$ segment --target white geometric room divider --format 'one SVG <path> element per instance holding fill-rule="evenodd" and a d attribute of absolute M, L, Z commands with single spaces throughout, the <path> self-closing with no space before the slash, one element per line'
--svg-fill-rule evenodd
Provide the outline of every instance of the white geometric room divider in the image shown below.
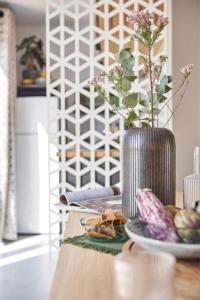
<path fill-rule="evenodd" d="M 59 194 L 75 190 L 114 185 L 120 185 L 120 146 L 123 129 L 123 120 L 111 111 L 109 106 L 97 97 L 93 88 L 88 86 L 88 80 L 101 71 L 107 71 L 114 64 L 114 54 L 124 47 L 132 47 L 136 60 L 136 71 L 141 69 L 139 55 L 145 51 L 137 42 L 129 42 L 132 29 L 126 20 L 130 12 L 147 9 L 155 14 L 155 19 L 161 14 L 169 15 L 171 1 L 167 0 L 75 0 L 47 0 L 47 7 L 46 22 L 47 28 L 47 93 L 49 98 L 52 94 L 58 98 L 57 110 L 50 108 L 49 115 L 50 133 L 51 127 L 57 121 L 58 129 L 57 134 L 50 134 L 50 208 L 58 199 Z M 170 52 L 169 42 L 165 42 L 169 33 L 165 32 L 154 49 L 154 57 Z M 142 79 L 139 84 L 140 88 L 145 88 L 147 81 Z M 58 215 L 53 208 L 52 213 Z M 115 94 L 111 87 L 110 92 Z"/>

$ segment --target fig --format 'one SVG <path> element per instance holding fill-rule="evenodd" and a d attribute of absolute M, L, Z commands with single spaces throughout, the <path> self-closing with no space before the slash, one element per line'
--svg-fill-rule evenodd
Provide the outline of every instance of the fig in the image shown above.
<path fill-rule="evenodd" d="M 174 225 L 173 220 L 170 214 L 165 208 L 163 204 L 161 202 L 153 192 L 149 189 L 141 189 L 137 191 L 136 200 L 140 215 L 141 220 L 147 223 L 155 224 L 156 226 L 165 228 L 172 227 L 173 229 Z"/>
<path fill-rule="evenodd" d="M 192 244 L 196 243 L 200 243 L 200 228 L 196 229 L 187 228 L 185 229 L 177 229 L 179 235 L 183 243 L 188 243 Z"/>
<path fill-rule="evenodd" d="M 186 229 L 190 228 L 191 229 L 195 229 L 199 228 L 200 230 L 200 214 L 191 209 L 182 209 L 184 210 L 180 210 L 175 216 L 174 221 L 176 228 L 181 229 Z"/>
<path fill-rule="evenodd" d="M 165 228 L 159 227 L 153 224 L 147 224 L 145 230 L 145 235 L 151 238 L 162 241 L 174 242 L 176 243 L 180 241 L 180 240 L 174 228 L 172 227 Z"/>

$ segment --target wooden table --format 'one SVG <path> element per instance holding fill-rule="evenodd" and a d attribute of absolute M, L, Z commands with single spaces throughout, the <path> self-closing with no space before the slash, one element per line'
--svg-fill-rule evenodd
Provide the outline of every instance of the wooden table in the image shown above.
<path fill-rule="evenodd" d="M 50 300 L 114 300 L 113 291 L 113 273 L 112 269 L 113 263 L 113 256 L 92 250 L 82 248 L 68 244 L 63 244 L 61 247 L 59 257 L 50 292 Z M 200 300 L 200 261 L 178 261 L 177 264 L 175 287 L 176 293 L 175 300 Z M 80 219 L 88 215 L 89 214 L 74 212 L 70 212 L 67 227 L 66 225 L 65 237 L 68 237 L 81 234 L 82 233 L 82 229 L 80 225 Z"/>

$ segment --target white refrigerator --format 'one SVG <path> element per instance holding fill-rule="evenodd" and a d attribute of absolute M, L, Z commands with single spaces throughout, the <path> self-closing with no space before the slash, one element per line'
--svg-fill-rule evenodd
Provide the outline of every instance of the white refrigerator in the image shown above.
<path fill-rule="evenodd" d="M 49 231 L 49 177 L 48 161 L 49 157 L 48 150 L 48 102 L 47 97 L 22 97 L 16 99 L 16 197 L 17 213 L 18 233 L 23 234 L 47 234 Z M 57 105 L 57 98 L 52 97 L 49 101 L 51 101 L 51 105 Z M 55 132 L 58 128 L 54 128 Z"/>

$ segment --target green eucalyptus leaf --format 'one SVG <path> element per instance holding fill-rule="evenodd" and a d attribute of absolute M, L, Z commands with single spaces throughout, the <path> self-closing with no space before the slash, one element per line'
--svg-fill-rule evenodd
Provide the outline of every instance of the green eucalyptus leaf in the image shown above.
<path fill-rule="evenodd" d="M 168 77 L 169 76 L 166 75 L 162 76 L 162 77 L 160 81 L 160 84 L 164 85 L 168 84 Z"/>
<path fill-rule="evenodd" d="M 172 82 L 173 79 L 172 76 L 168 76 L 168 84 Z"/>
<path fill-rule="evenodd" d="M 117 55 L 116 53 L 116 58 L 117 62 L 121 64 L 126 70 L 131 71 L 132 71 L 133 67 L 135 63 L 135 59 L 131 52 L 131 49 L 129 48 L 128 48 L 121 50 Z"/>
<path fill-rule="evenodd" d="M 165 86 L 165 93 L 169 92 L 172 88 L 170 86 L 166 85 Z"/>
<path fill-rule="evenodd" d="M 171 89 L 171 87 L 165 84 L 158 84 L 156 87 L 156 92 L 159 94 L 164 94 L 170 91 Z"/>
<path fill-rule="evenodd" d="M 132 75 L 128 75 L 124 77 L 131 82 L 134 82 L 137 78 L 137 76 Z"/>
<path fill-rule="evenodd" d="M 142 99 L 140 99 L 139 102 L 140 105 L 146 107 L 147 105 L 147 101 Z"/>
<path fill-rule="evenodd" d="M 115 82 L 115 88 L 117 92 L 120 92 L 121 90 L 121 84 L 117 82 L 116 84 Z"/>
<path fill-rule="evenodd" d="M 159 94 L 157 94 L 158 100 L 159 103 L 163 103 L 167 98 L 166 96 Z"/>
<path fill-rule="evenodd" d="M 124 78 L 125 78 L 131 82 L 134 82 L 137 78 L 137 76 L 135 76 L 133 71 L 124 70 Z"/>
<path fill-rule="evenodd" d="M 160 83 L 166 85 L 172 82 L 172 76 L 163 75 L 160 81 Z"/>
<path fill-rule="evenodd" d="M 119 97 L 115 96 L 110 96 L 109 101 L 109 103 L 113 106 L 114 106 L 118 107 L 119 105 L 119 101 L 120 103 Z"/>
<path fill-rule="evenodd" d="M 156 87 L 156 92 L 160 94 L 164 94 L 165 92 L 165 85 L 163 84 L 158 84 Z"/>
<path fill-rule="evenodd" d="M 117 73 L 119 72 L 114 72 L 113 76 L 113 80 L 118 81 L 121 79 L 121 74 Z"/>
<path fill-rule="evenodd" d="M 148 108 L 149 106 L 149 98 L 147 94 L 144 94 L 140 92 L 139 95 L 139 104 L 144 107 Z"/>
<path fill-rule="evenodd" d="M 132 122 L 137 120 L 137 114 L 133 111 L 131 111 L 128 115 L 127 121 L 128 119 L 131 123 Z"/>
<path fill-rule="evenodd" d="M 149 121 L 149 117 L 145 117 L 145 118 L 140 119 L 143 121 Z"/>
<path fill-rule="evenodd" d="M 151 127 L 149 123 L 145 122 L 142 122 L 142 127 L 146 128 L 150 128 Z"/>
<path fill-rule="evenodd" d="M 125 127 L 127 128 L 134 127 L 134 123 L 137 119 L 137 115 L 134 111 L 130 111 L 132 112 L 129 112 L 128 116 L 125 121 Z"/>
<path fill-rule="evenodd" d="M 131 82 L 125 78 L 123 79 L 122 80 L 122 89 L 125 91 L 127 91 L 131 89 Z"/>
<path fill-rule="evenodd" d="M 123 99 L 123 104 L 127 107 L 132 107 L 132 108 L 136 106 L 138 102 L 138 94 L 136 93 L 132 93 L 130 94 Z"/>

